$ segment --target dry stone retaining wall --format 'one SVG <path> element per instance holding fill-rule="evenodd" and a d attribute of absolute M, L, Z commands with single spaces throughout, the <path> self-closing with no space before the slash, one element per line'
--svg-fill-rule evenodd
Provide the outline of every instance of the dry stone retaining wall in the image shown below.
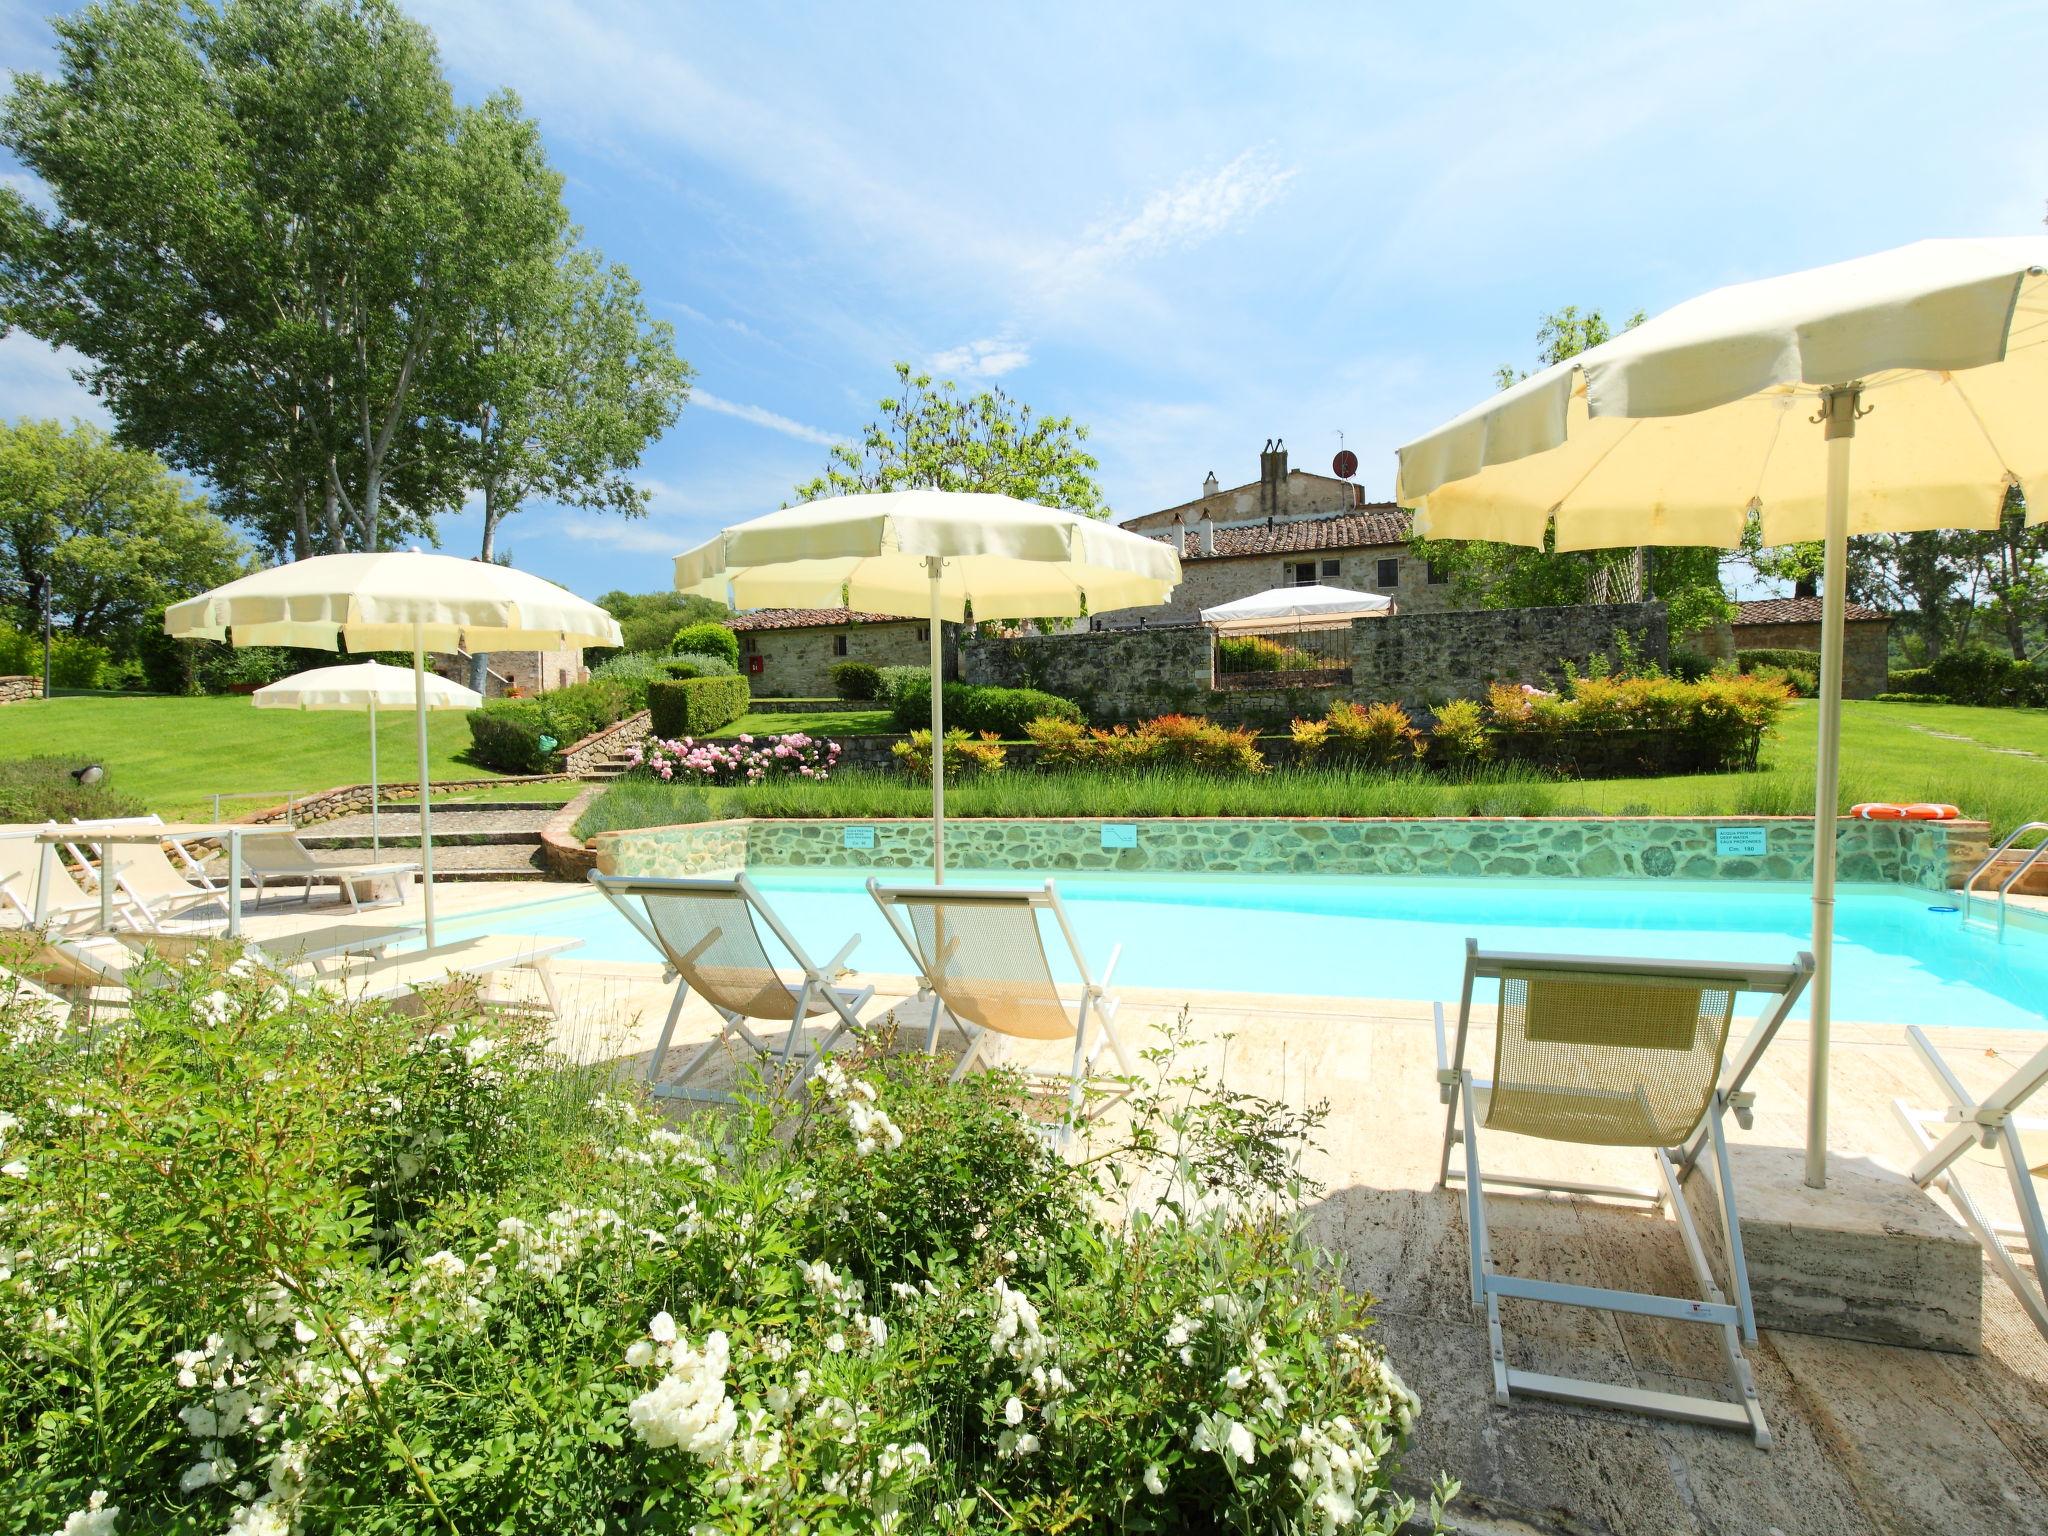
<path fill-rule="evenodd" d="M 41 680 L 39 676 L 0 676 L 0 705 L 37 699 L 42 696 Z"/>
<path fill-rule="evenodd" d="M 1394 876 L 1801 881 L 1811 877 L 1812 823 L 1798 818 L 1645 818 L 1279 819 L 1186 818 L 1138 821 L 1136 848 L 1104 850 L 1100 820 L 960 820 L 947 824 L 948 861 L 962 869 L 1047 871 L 1085 870 Z M 605 834 L 594 840 L 602 869 L 633 874 L 684 875 L 762 866 L 911 870 L 930 865 L 929 822 L 834 820 L 733 821 Z M 1985 847 L 1984 823 L 1880 823 L 1840 821 L 1839 870 L 1843 882 L 1896 884 L 1928 890 L 1946 889 Z M 1755 857 L 1716 853 L 1720 829 L 1763 830 L 1766 852 Z M 872 831 L 873 847 L 846 847 L 848 828 Z"/>

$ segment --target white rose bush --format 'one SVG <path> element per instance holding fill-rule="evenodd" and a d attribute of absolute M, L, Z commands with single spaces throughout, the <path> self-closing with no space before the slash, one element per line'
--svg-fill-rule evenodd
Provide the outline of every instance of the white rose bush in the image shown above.
<path fill-rule="evenodd" d="M 416 1532 L 842 1536 L 873 1532 L 1382 1532 L 1443 1525 L 1454 1484 L 1407 1479 L 1398 1465 L 1418 1404 L 1373 1341 L 1364 1308 L 1300 1234 L 1299 1150 L 1318 1119 L 1173 1074 L 1171 1041 L 1110 1144 L 1053 1150 L 1018 1079 L 998 1071 L 950 1085 L 942 1066 L 911 1053 L 836 1057 L 798 1083 L 757 1083 L 737 1106 L 672 1117 L 544 1049 L 542 1021 L 482 1009 L 458 988 L 401 1009 L 309 1001 L 226 950 L 154 972 L 128 1016 L 60 1022 L 0 1003 L 0 1529 L 36 1536 L 410 1536 Z"/>

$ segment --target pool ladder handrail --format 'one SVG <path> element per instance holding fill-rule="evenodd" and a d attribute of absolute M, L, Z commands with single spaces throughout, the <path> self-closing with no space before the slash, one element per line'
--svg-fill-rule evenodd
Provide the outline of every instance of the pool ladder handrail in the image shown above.
<path fill-rule="evenodd" d="M 1962 885 L 1962 924 L 1970 925 L 1978 893 L 1975 889 L 1976 881 L 2025 834 L 2035 831 L 2048 832 L 2048 821 L 2029 821 L 2018 827 L 1997 844 L 1971 872 Z M 2029 850 L 2023 850 L 2025 856 L 2017 860 L 2012 871 L 1998 886 L 1996 892 L 1997 907 L 1995 924 L 1987 919 L 1982 925 L 1994 929 L 2001 943 L 2005 932 L 2009 892 L 2034 864 L 2048 854 L 2048 837 Z"/>

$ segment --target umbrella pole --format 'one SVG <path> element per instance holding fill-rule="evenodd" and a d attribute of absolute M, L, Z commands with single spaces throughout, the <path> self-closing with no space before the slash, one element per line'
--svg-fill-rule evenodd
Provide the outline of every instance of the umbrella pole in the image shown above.
<path fill-rule="evenodd" d="M 381 855 L 380 823 L 379 818 L 379 782 L 376 699 L 373 691 L 369 701 L 370 745 L 370 772 L 372 804 L 373 855 Z"/>
<path fill-rule="evenodd" d="M 1827 451 L 1825 558 L 1822 579 L 1823 611 L 1814 834 L 1813 945 L 1815 969 L 1810 988 L 1809 1092 L 1805 1182 L 1810 1188 L 1825 1189 L 1827 1177 L 1831 995 L 1838 826 L 1840 723 L 1845 619 L 1848 492 L 1852 445 L 1860 399 L 1860 386 L 1846 385 L 1823 391 L 1821 417 Z"/>
<path fill-rule="evenodd" d="M 940 557 L 932 556 L 927 559 L 930 591 L 929 659 L 932 745 L 931 752 L 933 796 L 933 871 L 935 884 L 944 884 L 944 751 L 941 604 L 941 577 L 943 562 Z"/>
<path fill-rule="evenodd" d="M 430 796 L 426 693 L 424 679 L 423 624 L 417 619 L 414 625 L 413 661 L 415 676 L 416 732 L 418 767 L 418 789 L 425 946 L 431 950 L 435 943 L 433 864 L 429 802 Z"/>

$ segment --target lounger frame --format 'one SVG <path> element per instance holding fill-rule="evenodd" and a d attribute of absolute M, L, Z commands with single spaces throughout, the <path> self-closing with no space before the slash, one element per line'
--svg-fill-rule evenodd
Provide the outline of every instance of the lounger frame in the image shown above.
<path fill-rule="evenodd" d="M 1946 1110 L 1922 1110 L 1895 1098 L 1894 1109 L 1920 1153 L 1908 1176 L 1923 1189 L 1939 1184 L 2037 1328 L 2048 1337 L 2048 1294 L 2043 1291 L 2042 1265 L 2048 1262 L 2048 1229 L 2021 1133 L 2048 1131 L 2048 1120 L 2020 1116 L 2019 1111 L 2048 1081 L 2048 1046 L 2032 1054 L 1981 1100 L 1969 1094 L 1920 1026 L 1909 1026 L 1907 1037 L 1949 1100 Z M 1973 1145 L 1999 1151 L 2019 1217 L 2018 1225 L 1995 1223 L 1968 1191 L 1955 1166 Z M 2008 1246 L 2015 1241 L 2025 1249 L 2034 1266 L 2031 1277 Z"/>
<path fill-rule="evenodd" d="M 1772 1444 L 1751 1369 L 1741 1349 L 1757 1337 L 1724 1122 L 1730 1112 L 1748 1129 L 1754 1097 L 1745 1085 L 1813 974 L 1813 958 L 1803 952 L 1792 966 L 1750 966 L 1726 962 L 1487 952 L 1469 938 L 1454 1046 L 1447 1042 L 1442 1004 L 1433 1009 L 1441 1100 L 1447 1107 L 1437 1187 L 1462 1184 L 1465 1198 L 1473 1304 L 1487 1319 L 1495 1401 L 1506 1406 L 1517 1393 L 1618 1409 L 1748 1432 L 1760 1448 Z M 1546 971 L 1699 982 L 1770 999 L 1731 1063 L 1725 1055 L 1702 1121 L 1682 1146 L 1652 1148 L 1660 1177 L 1659 1188 L 1641 1188 L 1482 1173 L 1478 1133 L 1490 1084 L 1465 1065 L 1477 982 Z M 1703 1300 L 1517 1277 L 1494 1269 L 1483 1196 L 1488 1189 L 1519 1195 L 1560 1195 L 1645 1201 L 1655 1206 L 1668 1201 Z M 1700 1324 L 1715 1329 L 1738 1402 L 1518 1369 L 1509 1365 L 1499 1306 L 1503 1299 L 1519 1299 Z M 1705 1155 L 1713 1157 L 1716 1211 L 1735 1298 L 1731 1303 L 1715 1276 L 1682 1186 Z M 1453 1149 L 1463 1146 L 1462 1167 L 1453 1167 Z"/>
<path fill-rule="evenodd" d="M 836 980 L 862 939 L 856 933 L 824 964 L 815 963 L 748 876 L 682 878 L 613 876 L 592 872 L 590 880 L 664 959 L 664 980 L 674 979 L 676 988 L 655 1047 L 644 1070 L 648 1090 L 653 1096 L 712 1103 L 732 1103 L 732 1092 L 698 1086 L 691 1081 L 729 1038 L 738 1038 L 763 1061 L 772 1057 L 786 1067 L 796 1060 L 807 1021 L 828 1011 L 838 1018 L 823 1041 L 805 1055 L 812 1063 L 823 1058 L 844 1035 L 865 1036 L 868 1026 L 859 1015 L 874 997 L 874 986 L 846 987 Z M 756 924 L 756 945 L 762 924 L 801 969 L 803 982 L 790 988 L 763 944 L 761 954 L 791 997 L 789 1028 L 778 1050 L 753 1029 L 750 1018 L 768 1021 L 768 1015 L 743 1015 L 705 994 L 705 999 L 722 1021 L 717 1035 L 691 1055 L 673 1080 L 661 1075 L 691 983 L 646 912 L 646 899 L 686 899 L 693 895 L 741 899 Z M 812 1008 L 813 1000 L 825 1004 L 824 1011 Z"/>
<path fill-rule="evenodd" d="M 1041 1068 L 1025 1068 L 1026 1077 L 1067 1086 L 1069 1122 L 1078 1120 L 1095 1064 L 1105 1048 L 1113 1052 L 1125 1077 L 1137 1076 L 1137 1068 L 1114 1026 L 1120 1000 L 1109 990 L 1123 947 L 1115 944 L 1099 979 L 1092 975 L 1078 937 L 1053 880 L 1038 888 L 977 888 L 954 886 L 885 886 L 872 876 L 866 886 L 905 950 L 920 968 L 918 1005 L 929 1007 L 925 1047 L 928 1054 L 935 1053 L 941 1019 L 951 1019 L 969 1043 L 951 1077 L 956 1082 L 979 1061 L 996 1032 L 960 1019 L 944 1002 L 942 991 L 929 972 L 932 958 L 923 955 L 913 926 L 903 917 L 901 908 L 913 904 L 981 904 L 1027 908 L 1033 912 L 1051 912 L 1081 979 L 1081 992 L 1072 1016 L 1074 1047 L 1070 1067 L 1064 1074 Z M 1089 1049 L 1090 1024 L 1096 1025 L 1100 1038 Z"/>

